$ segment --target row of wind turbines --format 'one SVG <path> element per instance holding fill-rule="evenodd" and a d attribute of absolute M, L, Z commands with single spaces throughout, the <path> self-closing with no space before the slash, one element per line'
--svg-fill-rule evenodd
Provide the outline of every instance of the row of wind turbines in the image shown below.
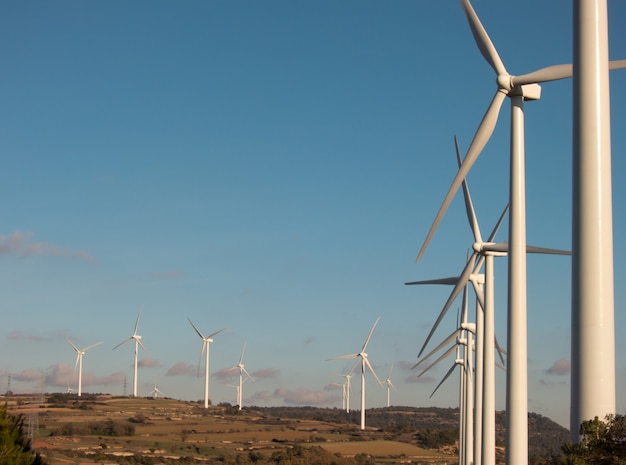
<path fill-rule="evenodd" d="M 204 356 L 205 363 L 204 398 L 204 407 L 209 408 L 209 369 L 210 359 L 209 350 L 214 337 L 229 328 L 226 327 L 205 336 L 188 317 L 189 323 L 202 340 L 202 344 L 198 366 L 198 373 L 200 373 L 200 367 Z M 142 311 L 141 308 L 136 319 L 132 335 L 115 346 L 113 350 L 129 342 L 134 341 L 134 357 L 133 396 L 137 398 L 138 392 L 138 365 L 139 347 L 147 351 L 141 340 L 143 338 L 138 333 L 138 326 Z M 243 383 L 249 379 L 254 380 L 245 367 L 243 360 L 246 344 L 244 344 L 241 355 L 237 364 L 228 370 L 239 370 L 239 386 L 231 386 L 237 389 L 237 404 L 240 411 L 242 407 L 242 401 Z M 82 379 L 83 357 L 87 351 L 104 343 L 99 342 L 80 349 L 66 336 L 67 341 L 77 354 L 74 370 L 78 369 L 78 384 L 77 395 L 82 396 Z M 154 388 L 150 394 L 156 395 L 161 392 L 156 386 L 156 382 Z"/>
<path fill-rule="evenodd" d="M 460 396 L 464 434 L 459 464 L 495 464 L 495 443 L 493 419 L 493 350 L 497 343 L 493 334 L 493 257 L 508 255 L 507 356 L 508 360 L 506 386 L 506 464 L 511 465 L 526 464 L 528 457 L 528 410 L 526 297 L 526 256 L 528 252 L 563 253 L 546 249 L 533 251 L 526 243 L 524 133 L 524 101 L 540 99 L 541 83 L 574 77 L 574 153 L 572 249 L 572 406 L 571 431 L 574 442 L 578 440 L 578 427 L 583 420 L 615 412 L 615 360 L 613 315 L 612 224 L 608 71 L 626 67 L 626 60 L 608 61 L 607 0 L 574 0 L 574 63 L 552 66 L 514 77 L 506 69 L 496 49 L 469 0 L 460 0 L 475 41 L 482 55 L 496 74 L 496 91 L 462 161 L 457 147 L 459 170 L 455 176 L 417 257 L 419 262 L 457 191 L 463 185 L 468 218 L 474 235 L 473 252 L 460 276 L 441 280 L 415 282 L 406 284 L 451 284 L 455 287 L 420 351 L 420 357 L 449 307 L 469 282 L 475 290 L 478 302 L 474 332 L 464 318 L 457 336 L 457 363 L 461 368 L 461 384 L 466 396 Z M 482 241 L 466 182 L 466 177 L 493 133 L 502 104 L 507 96 L 511 102 L 509 221 L 509 243 L 494 244 L 496 228 L 486 243 Z M 472 409 L 467 391 L 473 373 L 477 418 L 469 421 Z M 467 364 L 473 354 L 472 333 L 476 336 L 476 373 Z M 459 357 L 459 345 L 463 346 L 469 356 Z M 429 355 L 448 343 L 447 339 Z M 468 437 L 474 430 L 477 438 Z"/>

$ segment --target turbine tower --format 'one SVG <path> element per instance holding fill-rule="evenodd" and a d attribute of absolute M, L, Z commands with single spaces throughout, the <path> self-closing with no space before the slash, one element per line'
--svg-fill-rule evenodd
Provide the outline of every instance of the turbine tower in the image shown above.
<path fill-rule="evenodd" d="M 608 413 L 616 412 L 614 301 L 613 253 L 610 118 L 609 69 L 615 69 L 608 63 L 608 23 L 607 0 L 574 0 L 573 70 L 573 187 L 572 270 L 571 407 L 570 432 L 573 443 L 580 442 L 579 428 L 582 422 L 597 417 L 602 418 Z"/>
<path fill-rule="evenodd" d="M 390 391 L 392 388 L 397 392 L 396 388 L 393 384 L 391 380 L 391 375 L 393 367 L 393 364 L 392 364 L 389 371 L 387 378 L 384 382 L 387 388 L 387 407 L 390 407 Z"/>
<path fill-rule="evenodd" d="M 368 358 L 368 354 L 365 351 L 374 330 L 380 319 L 380 317 L 378 317 L 371 329 L 366 339 L 360 352 L 359 353 L 330 358 L 327 360 L 348 359 L 360 357 L 361 361 L 361 422 L 360 426 L 361 430 L 365 430 L 365 376 L 366 366 L 370 370 L 380 385 L 383 384 L 377 376 Z"/>
<path fill-rule="evenodd" d="M 200 369 L 200 365 L 202 361 L 202 356 L 206 350 L 205 369 L 204 401 L 204 407 L 208 409 L 209 403 L 209 353 L 210 345 L 213 341 L 213 337 L 228 328 L 224 328 L 212 333 L 205 337 L 193 323 L 188 317 L 189 322 L 193 328 L 202 340 L 203 341 L 198 366 L 198 374 Z"/>
<path fill-rule="evenodd" d="M 243 389 L 243 384 L 247 378 L 254 380 L 252 376 L 248 372 L 245 368 L 243 361 L 243 357 L 245 352 L 246 346 L 245 342 L 242 351 L 238 364 L 229 369 L 234 371 L 235 369 L 239 370 L 239 385 L 237 395 L 238 393 L 238 409 L 242 411 Z M 247 377 L 245 380 L 243 376 L 244 372 Z"/>
<path fill-rule="evenodd" d="M 74 369 L 75 372 L 78 365 L 79 372 L 78 385 L 78 390 L 77 395 L 80 397 L 82 394 L 82 371 L 83 357 L 86 351 L 103 343 L 104 342 L 99 342 L 95 344 L 86 347 L 82 349 L 78 349 L 78 347 L 71 342 L 69 338 L 65 337 L 67 341 L 76 352 L 77 356 Z M 69 391 L 69 385 L 68 388 Z"/>
<path fill-rule="evenodd" d="M 141 341 L 141 336 L 137 334 L 138 323 L 142 311 L 140 308 L 136 321 L 134 329 L 133 335 L 127 339 L 123 341 L 114 347 L 113 350 L 133 340 L 135 341 L 134 360 L 134 373 L 133 392 L 133 396 L 137 398 L 138 366 L 138 349 L 140 345 L 144 350 L 146 350 Z"/>

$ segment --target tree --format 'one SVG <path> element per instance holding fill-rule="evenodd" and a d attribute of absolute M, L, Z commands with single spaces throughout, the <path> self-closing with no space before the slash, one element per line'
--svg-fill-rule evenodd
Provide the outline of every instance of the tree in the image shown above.
<path fill-rule="evenodd" d="M 563 454 L 552 458 L 550 464 L 561 465 L 623 465 L 626 461 L 626 416 L 610 414 L 605 416 L 604 422 L 597 417 L 582 423 L 580 429 L 581 441 L 577 444 L 566 443 L 562 448 Z"/>
<path fill-rule="evenodd" d="M 15 416 L 8 414 L 6 404 L 0 407 L 0 464 L 25 465 L 45 465 L 44 461 L 39 454 L 32 452 L 30 445 L 30 441 L 25 437 L 23 425 L 25 419 L 21 416 Z"/>

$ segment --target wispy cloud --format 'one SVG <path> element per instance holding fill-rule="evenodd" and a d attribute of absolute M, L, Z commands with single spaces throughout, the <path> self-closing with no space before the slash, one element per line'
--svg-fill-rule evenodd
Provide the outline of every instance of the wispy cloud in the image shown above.
<path fill-rule="evenodd" d="M 280 401 L 286 404 L 297 405 L 308 405 L 312 406 L 319 405 L 326 405 L 336 403 L 341 400 L 341 396 L 334 394 L 329 394 L 325 392 L 308 390 L 303 388 L 292 390 L 277 388 L 273 392 L 265 391 L 257 392 L 248 400 L 253 403 L 257 402 Z"/>
<path fill-rule="evenodd" d="M 258 379 L 271 379 L 276 378 L 279 376 L 280 372 L 279 370 L 272 368 L 263 368 L 265 369 L 260 369 L 256 371 L 255 371 L 251 374 L 253 378 Z"/>
<path fill-rule="evenodd" d="M 8 333 L 7 338 L 9 340 L 15 341 L 24 340 L 38 342 L 46 342 L 50 340 L 50 338 L 42 335 L 24 333 L 23 331 L 15 330 Z"/>
<path fill-rule="evenodd" d="M 167 370 L 165 376 L 194 376 L 198 374 L 198 371 L 196 366 L 191 365 L 184 362 L 177 362 L 171 367 Z"/>
<path fill-rule="evenodd" d="M 571 370 L 571 364 L 569 360 L 565 359 L 559 359 L 549 368 L 546 371 L 547 374 L 559 376 L 566 376 L 570 374 Z"/>
<path fill-rule="evenodd" d="M 238 378 L 239 371 L 235 368 L 237 367 L 232 367 L 230 368 L 224 368 L 212 374 L 212 378 L 213 377 L 220 380 L 226 381 L 232 379 L 237 376 Z"/>
<path fill-rule="evenodd" d="M 404 380 L 409 383 L 422 384 L 427 384 L 432 383 L 436 380 L 433 377 L 429 376 L 422 376 L 420 377 L 416 374 L 408 376 L 408 377 Z"/>
<path fill-rule="evenodd" d="M 138 362 L 138 367 L 151 368 L 157 368 L 161 367 L 161 364 L 155 359 L 150 357 L 146 357 Z"/>
<path fill-rule="evenodd" d="M 94 262 L 95 258 L 89 253 L 83 250 L 76 251 L 63 248 L 47 242 L 32 242 L 33 233 L 20 231 L 16 231 L 9 235 L 0 235 L 0 255 L 14 255 L 23 257 L 40 256 L 67 258 Z"/>
<path fill-rule="evenodd" d="M 45 380 L 47 386 L 54 386 L 58 387 L 75 386 L 78 379 L 78 373 L 69 366 L 63 363 L 59 363 L 48 367 Z M 82 387 L 121 384 L 125 376 L 123 372 L 116 372 L 106 376 L 100 377 L 92 373 L 83 371 L 82 376 Z"/>
<path fill-rule="evenodd" d="M 40 372 L 36 370 L 30 369 L 26 369 L 24 370 L 18 374 L 13 375 L 12 378 L 17 381 L 26 382 L 31 382 L 40 379 Z"/>

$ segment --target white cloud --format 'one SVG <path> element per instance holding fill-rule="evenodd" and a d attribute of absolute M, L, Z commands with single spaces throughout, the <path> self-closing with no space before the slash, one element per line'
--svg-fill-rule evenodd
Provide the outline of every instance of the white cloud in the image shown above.
<path fill-rule="evenodd" d="M 14 255 L 23 257 L 42 256 L 68 258 L 94 262 L 95 258 L 90 254 L 83 250 L 75 251 L 62 248 L 46 242 L 32 242 L 33 233 L 29 232 L 16 231 L 9 235 L 0 235 L 0 255 Z"/>

